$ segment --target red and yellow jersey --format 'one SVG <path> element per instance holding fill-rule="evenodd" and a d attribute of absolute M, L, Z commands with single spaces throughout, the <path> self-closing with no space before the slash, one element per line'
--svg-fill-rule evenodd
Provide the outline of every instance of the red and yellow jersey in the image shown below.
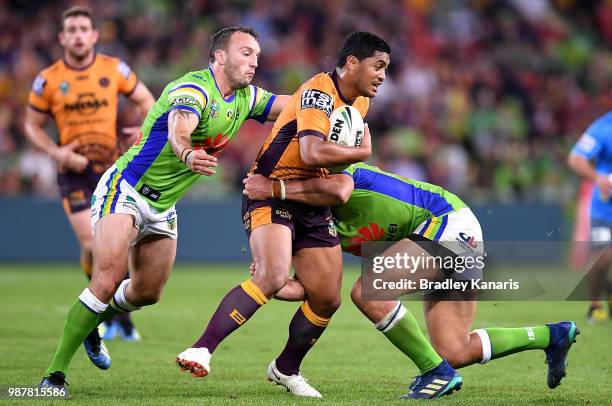
<path fill-rule="evenodd" d="M 319 177 L 324 177 L 329 173 L 328 169 L 312 167 L 305 164 L 300 156 L 299 143 L 299 138 L 306 136 L 316 136 L 326 139 L 330 128 L 329 118 L 334 109 L 348 103 L 344 98 L 339 90 L 336 73 L 320 73 L 303 84 L 293 95 L 277 119 L 271 132 L 259 153 L 257 158 L 249 172 L 261 174 L 271 179 L 298 180 Z M 359 96 L 352 104 L 365 118 L 369 105 L 369 98 Z"/>
<path fill-rule="evenodd" d="M 116 146 L 117 142 L 116 125 L 119 93 L 129 95 L 136 88 L 138 81 L 136 76 L 126 64 L 119 59 L 101 54 L 96 54 L 93 63 L 87 67 L 79 69 L 69 66 L 64 60 L 60 60 L 41 72 L 34 81 L 28 100 L 30 107 L 40 112 L 51 113 L 58 129 L 60 146 L 78 139 L 79 145 L 76 151 L 94 162 L 111 163 L 116 159 Z"/>

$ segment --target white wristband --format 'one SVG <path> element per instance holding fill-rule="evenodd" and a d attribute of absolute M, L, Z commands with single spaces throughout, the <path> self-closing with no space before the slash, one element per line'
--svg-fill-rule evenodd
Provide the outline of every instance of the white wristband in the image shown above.
<path fill-rule="evenodd" d="M 285 200 L 286 196 L 286 192 L 285 185 L 283 180 L 280 180 L 280 185 L 281 189 L 280 194 L 280 198 L 281 200 Z"/>

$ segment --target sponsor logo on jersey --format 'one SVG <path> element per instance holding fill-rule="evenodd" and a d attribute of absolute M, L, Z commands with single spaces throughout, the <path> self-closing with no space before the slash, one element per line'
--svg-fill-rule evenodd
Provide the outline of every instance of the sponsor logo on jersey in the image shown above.
<path fill-rule="evenodd" d="M 375 223 L 370 223 L 369 225 L 361 227 L 357 229 L 357 236 L 348 239 L 347 245 L 344 250 L 355 255 L 360 256 L 361 254 L 361 244 L 368 241 L 378 241 L 383 240 L 385 232 L 384 228 Z"/>
<path fill-rule="evenodd" d="M 386 240 L 390 241 L 394 241 L 395 239 L 398 228 L 398 225 L 393 223 L 389 225 L 387 231 L 387 235 Z"/>
<path fill-rule="evenodd" d="M 461 244 L 465 246 L 465 244 L 470 247 L 469 250 L 470 251 L 477 248 L 477 242 L 476 242 L 474 237 L 472 236 L 467 235 L 466 233 L 460 232 L 459 234 L 459 238 L 455 239 L 459 242 L 464 244 Z"/>
<path fill-rule="evenodd" d="M 173 106 L 178 105 L 197 105 L 198 103 L 196 99 L 192 97 L 188 97 L 182 96 L 184 97 L 178 97 L 172 100 L 171 103 Z"/>
<path fill-rule="evenodd" d="M 233 117 L 233 111 L 230 109 L 228 109 L 226 114 L 226 118 L 229 120 L 231 120 Z"/>
<path fill-rule="evenodd" d="M 68 91 L 70 87 L 69 82 L 67 81 L 62 81 L 59 86 L 59 88 L 62 93 L 62 94 L 66 94 Z"/>
<path fill-rule="evenodd" d="M 83 94 L 79 94 L 76 102 L 72 103 L 66 103 L 64 106 L 65 111 L 72 112 L 77 112 L 82 115 L 92 115 L 96 113 L 101 107 L 107 107 L 110 105 L 106 99 L 97 99 L 93 93 L 85 93 Z"/>
<path fill-rule="evenodd" d="M 576 144 L 577 148 L 586 153 L 590 153 L 595 147 L 597 143 L 596 139 L 586 133 L 584 133 Z"/>
<path fill-rule="evenodd" d="M 329 222 L 328 227 L 328 231 L 331 236 L 336 237 L 337 237 L 337 229 L 333 221 L 333 219 L 330 219 Z"/>
<path fill-rule="evenodd" d="M 144 196 L 153 201 L 158 201 L 161 196 L 161 192 L 158 191 L 150 187 L 149 185 L 143 184 L 140 189 L 139 192 Z"/>
<path fill-rule="evenodd" d="M 329 95 L 322 91 L 314 89 L 308 89 L 303 92 L 301 98 L 301 110 L 314 108 L 322 111 L 329 117 L 333 110 L 333 99 Z"/>
<path fill-rule="evenodd" d="M 35 79 L 32 86 L 32 89 L 35 94 L 39 96 L 42 96 L 46 83 L 46 79 L 41 75 L 39 74 Z"/>
<path fill-rule="evenodd" d="M 107 77 L 102 77 L 99 79 L 99 83 L 101 87 L 105 88 L 109 86 L 110 84 L 110 79 Z"/>
<path fill-rule="evenodd" d="M 90 77 L 87 75 L 80 75 L 76 76 L 75 80 L 79 81 L 83 81 L 88 79 Z"/>
<path fill-rule="evenodd" d="M 121 61 L 118 66 L 118 70 L 121 75 L 126 79 L 128 79 L 131 72 L 131 70 L 130 68 L 125 62 Z"/>
<path fill-rule="evenodd" d="M 276 209 L 275 212 L 276 215 L 282 218 L 283 218 L 291 220 L 292 217 L 288 210 L 286 210 Z"/>
<path fill-rule="evenodd" d="M 245 230 L 249 230 L 251 225 L 250 212 L 246 212 L 243 216 L 242 221 L 243 221 L 243 225 Z"/>

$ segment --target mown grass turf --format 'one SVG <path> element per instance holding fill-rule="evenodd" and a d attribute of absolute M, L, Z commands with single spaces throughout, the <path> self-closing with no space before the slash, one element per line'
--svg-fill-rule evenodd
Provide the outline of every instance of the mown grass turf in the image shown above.
<path fill-rule="evenodd" d="M 134 314 L 134 319 L 144 339 L 141 343 L 107 342 L 114 363 L 109 371 L 100 371 L 90 364 L 83 350 L 78 350 L 67 376 L 74 402 L 90 404 L 271 404 L 289 404 L 317 401 L 298 399 L 265 380 L 265 370 L 268 364 L 281 350 L 286 339 L 288 323 L 298 305 L 294 303 L 272 302 L 256 314 L 252 320 L 222 343 L 213 359 L 211 375 L 200 380 L 179 372 L 173 361 L 175 355 L 196 341 L 225 292 L 247 277 L 243 266 L 204 264 L 196 266 L 177 266 L 167 285 L 161 302 Z M 474 365 L 460 371 L 464 379 L 463 390 L 438 402 L 456 404 L 612 404 L 612 322 L 591 326 L 584 322 L 586 304 L 582 302 L 482 302 L 473 328 L 492 326 L 525 326 L 566 319 L 576 320 L 582 332 L 570 353 L 568 375 L 559 388 L 550 391 L 546 386 L 546 368 L 543 351 L 530 351 L 494 361 L 486 365 Z M 0 385 L 22 386 L 38 384 L 57 344 L 68 308 L 85 286 L 85 279 L 76 266 L 17 266 L 1 265 L 0 270 Z M 325 403 L 359 404 L 396 402 L 418 370 L 396 349 L 351 305 L 348 292 L 358 273 L 348 270 L 344 282 L 344 304 L 335 315 L 330 327 L 307 357 L 301 371 L 323 395 Z M 408 301 L 407 306 L 424 325 L 420 303 Z"/>

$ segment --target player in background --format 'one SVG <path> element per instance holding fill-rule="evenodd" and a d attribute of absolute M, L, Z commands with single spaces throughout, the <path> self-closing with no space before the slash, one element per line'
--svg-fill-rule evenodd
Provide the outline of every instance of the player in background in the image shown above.
<path fill-rule="evenodd" d="M 285 183 L 285 199 L 313 204 L 333 205 L 332 209 L 343 251 L 361 256 L 361 243 L 368 241 L 390 241 L 395 243 L 381 255 L 387 257 L 406 253 L 415 258 L 427 256 L 435 257 L 482 256 L 484 251 L 482 233 L 478 220 L 467 206 L 455 195 L 438 186 L 401 177 L 360 162 L 327 178 Z M 410 391 L 404 397 L 417 398 L 436 398 L 461 388 L 462 379 L 454 369 L 479 362 L 483 363 L 515 353 L 532 349 L 545 349 L 548 366 L 548 385 L 553 389 L 565 375 L 565 362 L 568 350 L 579 331 L 573 322 L 563 322 L 527 328 L 487 328 L 469 332 L 478 306 L 473 295 L 463 296 L 461 300 L 437 293 L 424 297 L 423 306 L 426 320 L 433 347 L 421 331 L 412 314 L 397 300 L 365 300 L 362 294 L 362 276 L 354 284 L 351 294 L 352 301 L 367 318 L 403 353 L 413 361 L 421 373 L 410 386 Z M 271 180 L 259 175 L 252 175 L 245 180 L 244 194 L 253 200 L 270 199 L 273 185 Z M 307 300 L 308 296 L 299 280 L 292 279 L 276 295 L 283 300 Z M 436 278 L 443 276 L 436 270 L 432 273 L 423 265 L 414 271 L 415 278 L 430 274 Z M 443 277 L 448 277 L 453 270 L 446 270 Z M 409 277 L 405 272 L 401 277 Z"/>
<path fill-rule="evenodd" d="M 221 341 L 247 322 L 287 281 L 292 263 L 308 294 L 308 299 L 298 310 L 289 324 L 289 338 L 283 351 L 268 367 L 267 375 L 270 380 L 284 386 L 296 396 L 321 397 L 320 393 L 306 382 L 300 373 L 300 365 L 306 354 L 323 333 L 341 301 L 342 257 L 329 206 L 315 206 L 306 201 L 300 203 L 270 199 L 253 202 L 246 197 L 243 201 L 243 221 L 257 269 L 254 275 L 229 291 L 211 318 L 202 336 L 189 348 L 178 355 L 177 362 L 181 368 L 190 370 L 194 376 L 199 377 L 209 374 L 211 356 Z M 329 172 L 326 168 L 365 160 L 371 155 L 371 141 L 367 127 L 360 147 L 347 147 L 325 141 L 330 127 L 329 117 L 334 109 L 346 104 L 354 105 L 364 117 L 367 112 L 370 98 L 375 97 L 378 87 L 384 80 L 390 61 L 390 49 L 387 43 L 376 35 L 364 32 L 350 34 L 340 52 L 336 68 L 331 72 L 318 74 L 306 82 L 298 89 L 280 115 L 250 171 L 275 180 L 277 197 L 283 194 L 283 181 L 325 177 Z"/>
<path fill-rule="evenodd" d="M 40 386 L 65 387 L 65 373 L 80 342 L 100 323 L 117 314 L 130 312 L 157 302 L 173 266 L 176 253 L 177 215 L 175 204 L 202 175 L 211 176 L 215 174 L 216 158 L 247 119 L 274 120 L 287 100 L 287 96 L 276 96 L 251 84 L 257 67 L 260 50 L 256 32 L 250 28 L 238 26 L 221 29 L 212 37 L 210 51 L 210 67 L 189 73 L 167 85 L 147 116 L 141 128 L 141 137 L 102 176 L 92 198 L 91 223 L 94 233 L 92 281 L 69 310 L 65 330 Z M 130 279 L 122 280 L 129 261 Z"/>
<path fill-rule="evenodd" d="M 123 94 L 136 107 L 143 118 L 154 103 L 153 95 L 139 80 L 126 64 L 119 59 L 94 52 L 98 37 L 90 10 L 76 5 L 62 14 L 59 40 L 64 49 L 64 57 L 42 71 L 35 80 L 29 96 L 29 106 L 26 113 L 24 130 L 27 138 L 32 144 L 50 155 L 58 163 L 58 181 L 64 209 L 81 248 L 81 265 L 86 276 L 91 280 L 92 256 L 92 234 L 90 222 L 90 205 L 92 194 L 103 172 L 110 167 L 117 157 L 117 136 L 116 131 L 118 95 Z M 85 347 L 91 360 L 102 369 L 108 368 L 110 360 L 104 353 L 96 330 L 85 342 Z M 122 336 L 129 340 L 137 340 L 139 336 L 128 315 L 117 320 Z M 50 114 L 53 118 L 59 133 L 58 143 L 54 142 L 44 129 Z M 135 139 L 139 128 L 128 128 L 123 130 Z"/>
<path fill-rule="evenodd" d="M 588 311 L 587 318 L 590 323 L 604 320 L 608 317 L 612 317 L 612 281 L 608 280 L 609 269 L 612 264 L 612 203 L 612 111 L 596 119 L 588 128 L 571 150 L 568 159 L 568 164 L 577 174 L 585 179 L 593 182 L 594 186 L 591 197 L 590 216 L 590 238 L 593 257 L 595 261 L 588 273 L 590 304 Z M 607 294 L 608 306 L 608 315 L 600 302 L 604 294 Z"/>

